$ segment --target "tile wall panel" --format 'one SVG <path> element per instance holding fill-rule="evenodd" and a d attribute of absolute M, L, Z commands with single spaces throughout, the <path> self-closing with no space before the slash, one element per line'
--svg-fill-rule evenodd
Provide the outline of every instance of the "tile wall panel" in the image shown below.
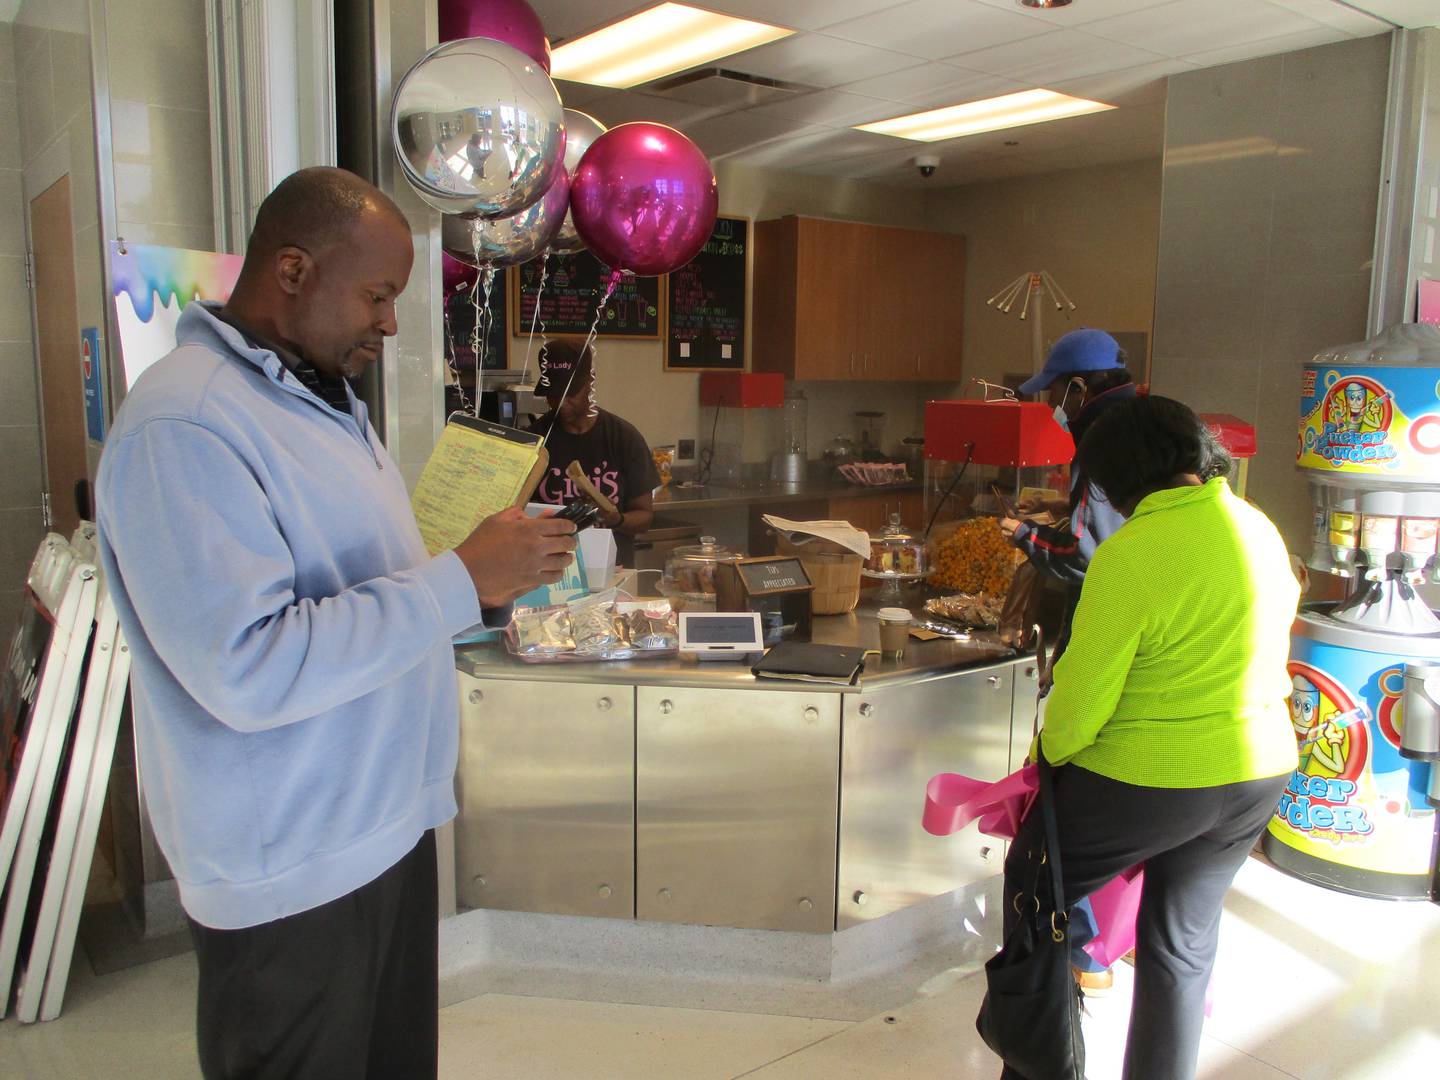
<path fill-rule="evenodd" d="M 1169 79 L 1155 317 L 1153 388 L 1202 410 L 1230 412 L 1256 425 L 1261 457 L 1252 464 L 1250 494 L 1280 526 L 1293 551 L 1308 547 L 1309 495 L 1293 467 L 1300 367 L 1319 347 L 1364 338 L 1388 76 L 1389 38 L 1376 36 L 1174 76 Z"/>

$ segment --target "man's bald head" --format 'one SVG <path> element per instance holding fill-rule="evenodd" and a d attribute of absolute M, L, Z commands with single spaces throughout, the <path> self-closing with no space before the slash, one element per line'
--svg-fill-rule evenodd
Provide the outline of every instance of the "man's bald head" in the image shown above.
<path fill-rule="evenodd" d="M 305 359 L 326 374 L 354 376 L 380 357 L 382 339 L 396 332 L 395 301 L 406 286 L 413 261 L 413 243 L 409 222 L 390 198 L 358 176 L 337 168 L 317 167 L 297 171 L 277 185 L 260 206 L 239 279 L 225 309 L 232 317 Z"/>
<path fill-rule="evenodd" d="M 318 257 L 323 251 L 347 239 L 372 215 L 392 219 L 408 232 L 409 224 L 402 211 L 386 194 L 357 175 L 339 168 L 317 166 L 300 170 L 283 179 L 261 203 L 247 247 L 246 266 L 247 271 L 269 260 L 281 248 L 289 246 L 301 248 Z"/>

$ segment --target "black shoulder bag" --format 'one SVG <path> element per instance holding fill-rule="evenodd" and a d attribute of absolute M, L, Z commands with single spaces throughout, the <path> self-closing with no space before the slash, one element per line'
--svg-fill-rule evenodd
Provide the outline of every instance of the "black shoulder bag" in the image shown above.
<path fill-rule="evenodd" d="M 1082 993 L 1071 972 L 1067 907 L 1064 901 L 1051 767 L 1039 754 L 1039 796 L 1032 810 L 1043 814 L 1044 846 L 1029 857 L 1034 871 L 1028 888 L 1014 898 L 1019 917 L 1000 951 L 985 964 L 987 991 L 976 1022 L 977 1030 L 989 1048 L 1025 1080 L 1084 1080 L 1085 1051 L 1080 1019 Z M 1049 890 L 1043 889 L 1043 879 L 1049 877 Z"/>

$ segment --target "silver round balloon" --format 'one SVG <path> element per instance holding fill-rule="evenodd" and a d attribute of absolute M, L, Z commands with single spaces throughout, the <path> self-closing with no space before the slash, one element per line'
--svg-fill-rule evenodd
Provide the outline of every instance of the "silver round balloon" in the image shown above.
<path fill-rule="evenodd" d="M 523 263 L 543 253 L 551 244 L 565 218 L 569 200 L 569 178 L 563 167 L 551 187 L 538 202 L 515 215 L 498 219 L 465 219 L 447 214 L 442 220 L 442 247 L 451 256 L 471 266 L 491 265 L 497 267 Z"/>
<path fill-rule="evenodd" d="M 562 166 L 566 139 L 563 106 L 550 78 L 534 60 L 505 43 L 485 38 L 469 38 L 442 44 L 426 54 L 404 76 L 395 95 L 391 117 L 392 139 L 405 176 L 421 197 L 446 213 L 500 219 L 517 213 L 542 199 Z"/>
<path fill-rule="evenodd" d="M 593 117 L 578 110 L 566 108 L 564 112 L 566 127 L 565 169 L 573 177 L 582 157 L 593 141 L 606 131 L 606 127 Z M 551 246 L 555 252 L 570 253 L 582 251 L 585 246 L 575 229 L 568 208 L 561 227 Z"/>

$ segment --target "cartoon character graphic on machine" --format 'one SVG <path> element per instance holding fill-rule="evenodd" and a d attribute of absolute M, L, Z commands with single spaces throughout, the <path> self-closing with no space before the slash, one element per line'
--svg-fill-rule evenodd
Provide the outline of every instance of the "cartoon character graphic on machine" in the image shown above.
<path fill-rule="evenodd" d="M 1293 687 L 1287 703 L 1299 750 L 1299 762 L 1276 813 L 1296 830 L 1338 843 L 1366 836 L 1374 830 L 1363 806 L 1355 798 L 1369 758 L 1370 709 L 1329 676 L 1304 662 L 1292 661 L 1289 666 Z"/>
<path fill-rule="evenodd" d="M 1333 468 L 1394 465 L 1398 455 L 1391 436 L 1396 434 L 1394 425 L 1403 419 L 1395 407 L 1393 392 L 1375 379 L 1359 375 L 1341 376 L 1337 371 L 1327 375 L 1328 388 L 1321 400 L 1302 426 L 1302 456 L 1307 452 L 1314 453 Z"/>
<path fill-rule="evenodd" d="M 1373 380 L 1358 378 L 1341 380 L 1331 391 L 1327 407 L 1327 422 L 1336 431 L 1350 433 L 1379 432 L 1388 429 L 1388 404 L 1393 395 Z"/>

